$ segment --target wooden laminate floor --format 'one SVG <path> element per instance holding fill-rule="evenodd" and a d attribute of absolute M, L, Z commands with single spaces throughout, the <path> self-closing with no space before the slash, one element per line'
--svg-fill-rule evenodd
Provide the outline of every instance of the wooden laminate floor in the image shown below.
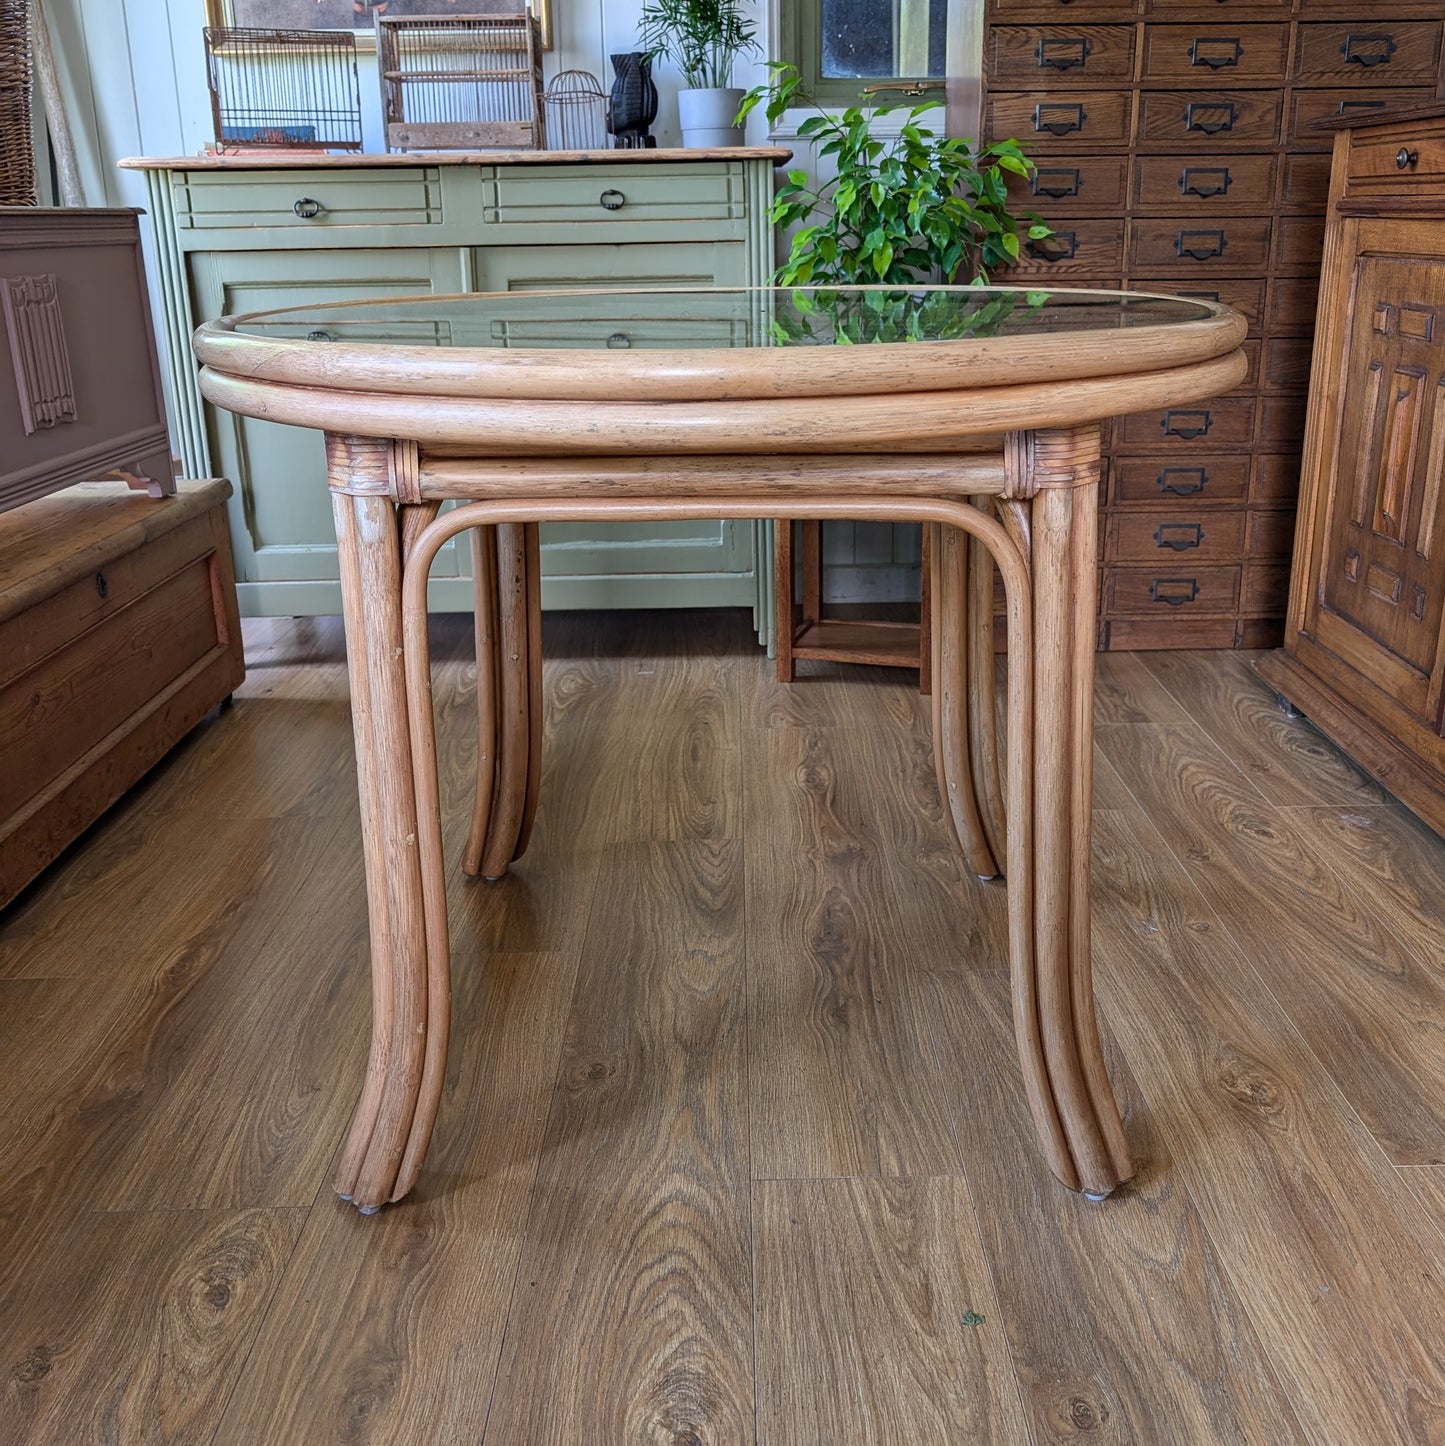
<path fill-rule="evenodd" d="M 967 876 L 944 834 L 925 713 L 907 674 L 816 665 L 792 688 L 776 684 L 739 613 L 547 617 L 547 771 L 532 851 L 501 885 L 463 881 L 457 865 L 473 747 L 468 620 L 438 619 L 438 705 L 451 856 L 456 1018 L 451 1071 L 430 1162 L 412 1199 L 367 1220 L 333 1198 L 327 1178 L 362 1074 L 369 1004 L 366 930 L 341 632 L 334 619 L 248 624 L 250 676 L 233 709 L 206 724 L 0 919 L 0 1442 L 385 1443 L 539 1446 L 1041 1442 L 1227 1443 L 1445 1442 L 1445 846 L 1301 722 L 1286 719 L 1240 655 L 1188 653 L 1101 657 L 1094 925 L 1103 1028 L 1141 1172 L 1114 1200 L 1094 1206 L 1054 1185 L 1035 1150 L 1013 1057 L 1001 890 Z"/>

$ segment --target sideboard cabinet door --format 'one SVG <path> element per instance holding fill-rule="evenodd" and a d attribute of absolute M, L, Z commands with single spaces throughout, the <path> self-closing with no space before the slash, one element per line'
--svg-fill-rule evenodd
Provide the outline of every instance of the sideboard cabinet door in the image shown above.
<path fill-rule="evenodd" d="M 264 613 L 304 615 L 339 611 L 338 563 L 322 436 L 316 431 L 253 419 L 208 406 L 205 411 L 213 468 L 236 484 L 230 514 L 236 569 L 242 597 L 264 593 Z M 210 317 L 327 301 L 403 295 L 450 294 L 468 289 L 463 278 L 464 253 L 454 248 L 399 248 L 349 251 L 206 251 L 191 256 L 191 277 L 197 314 Z M 438 603 L 446 580 L 464 576 L 465 538 L 446 545 L 432 567 Z M 446 344 L 446 338 L 419 333 L 403 338 L 414 345 Z M 453 584 L 455 607 L 469 606 L 469 589 Z M 403 340 L 392 331 L 369 340 Z"/>

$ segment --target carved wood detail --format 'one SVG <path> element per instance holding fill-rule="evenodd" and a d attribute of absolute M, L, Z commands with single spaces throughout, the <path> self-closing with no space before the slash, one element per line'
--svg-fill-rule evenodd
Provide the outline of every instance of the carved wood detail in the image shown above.
<path fill-rule="evenodd" d="M 57 277 L 51 273 L 3 278 L 0 294 L 24 431 L 29 436 L 41 428 L 76 420 L 75 390 L 70 368 Z"/>

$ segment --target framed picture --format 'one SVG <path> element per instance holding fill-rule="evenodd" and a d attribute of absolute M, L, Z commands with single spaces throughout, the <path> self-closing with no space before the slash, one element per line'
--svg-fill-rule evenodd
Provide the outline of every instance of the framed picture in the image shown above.
<path fill-rule="evenodd" d="M 377 14 L 390 16 L 492 13 L 509 8 L 529 8 L 537 16 L 543 49 L 551 49 L 551 0 L 518 0 L 515 7 L 491 0 L 386 0 L 205 0 L 207 25 L 267 28 L 354 30 L 360 47 L 374 46 L 374 18 Z"/>

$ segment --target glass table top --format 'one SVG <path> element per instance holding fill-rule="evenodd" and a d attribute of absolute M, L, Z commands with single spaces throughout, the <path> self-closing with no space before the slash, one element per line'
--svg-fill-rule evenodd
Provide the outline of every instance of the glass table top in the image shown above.
<path fill-rule="evenodd" d="M 1133 293 L 1056 289 L 941 287 L 883 288 L 736 288 L 678 289 L 624 288 L 351 299 L 229 318 L 222 325 L 235 334 L 249 337 L 439 347 L 522 347 L 626 350 L 635 347 L 721 349 L 948 342 L 1080 333 L 1113 333 L 1210 321 L 1228 313 L 1207 301 Z"/>

